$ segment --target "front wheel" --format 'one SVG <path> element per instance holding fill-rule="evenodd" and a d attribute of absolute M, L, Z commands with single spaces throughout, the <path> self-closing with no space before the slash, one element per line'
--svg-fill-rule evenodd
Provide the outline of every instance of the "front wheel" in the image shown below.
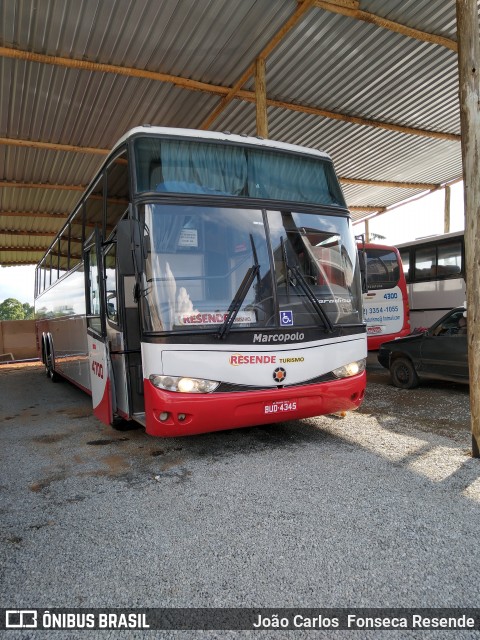
<path fill-rule="evenodd" d="M 390 364 L 390 371 L 393 383 L 396 387 L 404 389 L 411 389 L 417 387 L 419 383 L 418 376 L 411 361 L 405 358 L 397 358 Z"/>

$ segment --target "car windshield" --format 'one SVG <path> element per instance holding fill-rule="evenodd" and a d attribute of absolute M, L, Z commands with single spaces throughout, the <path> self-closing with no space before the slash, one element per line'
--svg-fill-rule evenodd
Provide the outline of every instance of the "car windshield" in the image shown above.
<path fill-rule="evenodd" d="M 356 250 L 347 218 L 285 211 L 183 205 L 149 204 L 143 206 L 147 259 L 143 287 L 143 311 L 144 329 L 148 332 L 181 331 L 200 331 L 219 332 L 222 336 L 231 330 L 264 327 L 317 327 L 326 332 L 336 324 L 361 323 L 361 297 L 358 292 L 356 273 Z"/>
<path fill-rule="evenodd" d="M 430 335 L 435 336 L 458 335 L 466 335 L 467 331 L 467 321 L 462 308 L 454 311 L 437 323 L 433 325 L 429 331 Z"/>

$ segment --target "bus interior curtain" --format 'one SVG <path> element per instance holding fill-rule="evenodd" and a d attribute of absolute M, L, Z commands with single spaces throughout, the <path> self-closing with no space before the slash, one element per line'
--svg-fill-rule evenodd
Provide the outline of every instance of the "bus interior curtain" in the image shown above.
<path fill-rule="evenodd" d="M 248 162 L 248 192 L 250 197 L 256 197 L 281 200 L 330 204 L 341 204 L 331 188 L 331 182 L 328 178 L 327 173 L 330 167 L 315 160 L 291 155 L 285 156 L 268 152 L 258 151 L 249 155 Z"/>
<path fill-rule="evenodd" d="M 162 141 L 161 158 L 163 181 L 162 185 L 157 186 L 157 190 L 192 193 L 215 194 L 242 195 L 246 184 L 247 170 L 246 158 L 244 148 L 227 145 L 217 145 L 199 144 L 195 142 Z"/>

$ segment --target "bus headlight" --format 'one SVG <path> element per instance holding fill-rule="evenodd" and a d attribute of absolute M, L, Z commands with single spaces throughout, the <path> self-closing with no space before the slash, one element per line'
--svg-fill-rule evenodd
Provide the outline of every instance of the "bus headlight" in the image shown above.
<path fill-rule="evenodd" d="M 344 378 L 353 376 L 359 374 L 365 370 L 366 362 L 365 358 L 360 360 L 352 362 L 348 364 L 335 369 L 331 372 L 338 378 Z"/>
<path fill-rule="evenodd" d="M 180 377 L 161 375 L 152 375 L 148 378 L 155 387 L 169 391 L 185 393 L 211 393 L 219 386 L 220 382 L 203 379 L 198 379 L 186 377 Z"/>

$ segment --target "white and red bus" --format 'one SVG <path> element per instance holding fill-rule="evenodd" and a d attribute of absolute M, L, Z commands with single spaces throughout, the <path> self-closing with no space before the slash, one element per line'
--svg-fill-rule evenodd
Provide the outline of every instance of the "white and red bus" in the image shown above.
<path fill-rule="evenodd" d="M 363 251 L 366 268 L 366 290 L 363 295 L 364 319 L 367 325 L 367 336 L 368 350 L 378 350 L 380 345 L 384 342 L 410 334 L 408 294 L 405 277 L 399 252 L 394 246 L 366 243 L 359 245 L 359 251 Z"/>
<path fill-rule="evenodd" d="M 352 409 L 359 407 L 365 391 L 366 330 L 362 315 L 362 297 L 358 258 L 351 220 L 330 158 L 322 152 L 293 145 L 223 133 L 138 126 L 118 141 L 36 270 L 36 309 L 38 346 L 49 378 L 65 377 L 92 395 L 94 414 L 105 423 L 114 425 L 117 418 L 139 421 L 152 436 L 178 436 L 307 417 Z"/>

